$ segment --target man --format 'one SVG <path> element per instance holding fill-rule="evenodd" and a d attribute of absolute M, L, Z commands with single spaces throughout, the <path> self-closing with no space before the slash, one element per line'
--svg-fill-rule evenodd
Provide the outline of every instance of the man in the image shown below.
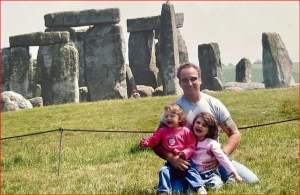
<path fill-rule="evenodd" d="M 183 90 L 183 96 L 178 99 L 174 102 L 182 106 L 187 116 L 187 124 L 191 125 L 194 118 L 197 114 L 204 111 L 212 114 L 219 120 L 219 125 L 226 134 L 227 134 L 228 138 L 222 149 L 226 155 L 230 155 L 237 147 L 241 140 L 241 136 L 239 131 L 236 125 L 232 119 L 229 112 L 226 107 L 222 104 L 220 100 L 206 94 L 200 92 L 201 79 L 201 75 L 199 67 L 191 63 L 187 63 L 182 65 L 178 68 L 177 75 L 179 82 L 180 86 Z M 153 148 L 154 152 L 160 157 L 168 161 L 176 168 L 183 171 L 187 169 L 190 165 L 188 161 L 184 160 L 173 154 L 164 149 L 164 148 L 161 144 Z M 244 182 L 252 183 L 260 181 L 253 172 L 243 165 L 233 160 L 231 161 L 237 170 L 238 174 L 243 178 Z M 219 168 L 219 171 L 224 182 L 230 177 L 222 166 L 219 167 L 219 163 L 214 157 L 204 162 L 206 164 L 205 169 L 208 170 L 215 169 Z M 161 119 L 160 127 L 166 126 Z M 178 182 L 176 182 L 174 188 L 178 188 Z M 179 188 L 183 189 L 182 188 L 179 182 Z"/>

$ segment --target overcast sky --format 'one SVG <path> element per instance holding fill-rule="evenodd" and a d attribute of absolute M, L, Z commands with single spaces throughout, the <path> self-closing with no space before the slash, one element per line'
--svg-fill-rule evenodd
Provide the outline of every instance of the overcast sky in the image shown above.
<path fill-rule="evenodd" d="M 261 40 L 263 32 L 274 32 L 280 35 L 293 62 L 299 62 L 299 1 L 287 2 L 279 1 L 244 1 L 238 2 L 232 1 L 228 2 L 214 1 L 205 2 L 199 1 L 170 1 L 174 6 L 176 13 L 184 13 L 184 23 L 182 28 L 180 29 L 188 49 L 190 61 L 199 64 L 198 59 L 198 45 L 214 42 L 219 44 L 221 55 L 221 62 L 227 65 L 229 63 L 237 64 L 241 58 L 246 57 L 253 63 L 257 59 L 262 59 L 262 49 Z M 9 47 L 9 36 L 17 35 L 35 32 L 44 31 L 46 27 L 44 25 L 44 15 L 48 13 L 52 13 L 64 11 L 79 11 L 90 9 L 120 8 L 121 14 L 121 22 L 126 43 L 126 50 L 128 50 L 128 41 L 129 33 L 127 33 L 126 20 L 136 18 L 154 16 L 160 15 L 162 6 L 165 1 L 69 1 L 1 1 L 1 48 L 5 47 Z M 35 59 L 38 47 L 31 47 L 30 50 Z M 128 53 L 126 59 L 128 62 Z"/>

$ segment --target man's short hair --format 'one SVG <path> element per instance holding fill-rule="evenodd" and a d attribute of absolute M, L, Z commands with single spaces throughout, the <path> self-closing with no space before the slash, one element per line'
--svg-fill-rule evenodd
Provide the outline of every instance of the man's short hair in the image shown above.
<path fill-rule="evenodd" d="M 189 63 L 182 64 L 178 67 L 177 72 L 177 77 L 180 81 L 181 77 L 180 79 L 180 74 L 181 70 L 187 68 L 191 68 L 191 67 L 195 69 L 197 71 L 199 79 L 201 77 L 201 73 L 200 68 L 196 65 L 192 63 L 188 62 Z"/>

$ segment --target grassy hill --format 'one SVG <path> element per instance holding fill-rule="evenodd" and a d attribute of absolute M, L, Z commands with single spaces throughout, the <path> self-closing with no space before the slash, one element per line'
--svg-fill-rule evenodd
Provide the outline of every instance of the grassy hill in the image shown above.
<path fill-rule="evenodd" d="M 121 100 L 111 100 L 77 104 L 70 104 L 58 105 L 1 113 L 1 138 L 53 130 L 56 131 L 30 136 L 1 140 L 1 194 L 154 194 L 158 179 L 158 172 L 165 161 L 156 156 L 151 149 L 139 147 L 140 138 L 151 136 L 156 129 L 164 106 L 177 98 L 177 96 L 161 97 Z M 261 180 L 261 184 L 248 184 L 244 183 L 230 186 L 225 186 L 218 190 L 209 190 L 208 194 L 299 194 L 299 120 L 254 128 L 241 129 L 242 141 L 239 146 L 230 157 L 244 164 L 256 173 Z M 290 119 L 299 118 L 299 88 L 288 88 L 284 89 L 267 89 L 236 92 L 215 92 L 210 94 L 220 99 L 226 105 L 238 127 L 245 127 Z M 60 167 L 58 167 L 60 135 L 59 127 L 64 127 L 62 134 L 62 145 Z M 84 132 L 71 130 L 125 130 L 130 132 Z M 221 144 L 227 139 L 223 132 L 220 136 Z M 58 168 L 61 172 L 58 177 Z"/>
<path fill-rule="evenodd" d="M 262 65 L 260 64 L 253 64 L 252 67 L 252 82 L 262 82 L 263 80 Z M 222 69 L 224 73 L 225 80 L 226 84 L 228 82 L 234 82 L 235 80 L 235 66 L 222 66 Z M 295 81 L 295 83 L 299 83 L 299 62 L 293 62 L 292 74 Z"/>

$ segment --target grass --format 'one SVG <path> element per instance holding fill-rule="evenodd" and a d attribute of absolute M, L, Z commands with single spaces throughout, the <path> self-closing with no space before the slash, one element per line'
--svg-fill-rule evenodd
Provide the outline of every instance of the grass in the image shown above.
<path fill-rule="evenodd" d="M 158 171 L 165 161 L 156 156 L 150 148 L 139 148 L 139 142 L 141 138 L 151 136 L 152 133 L 133 133 L 77 132 L 63 130 L 60 172 L 58 177 L 58 166 L 60 131 L 19 138 L 1 140 L 1 194 L 153 194 L 158 181 Z M 178 98 L 175 96 L 121 100 L 111 100 L 77 104 L 66 104 L 1 113 L 1 138 L 58 129 L 60 127 L 68 129 L 103 130 L 154 131 L 156 130 L 164 105 Z M 218 191 L 209 190 L 208 194 L 299 194 L 299 121 L 295 121 L 241 130 L 242 141 L 231 157 L 244 164 L 256 173 L 261 180 L 261 184 L 248 184 L 244 183 L 231 186 L 225 186 Z M 226 105 L 238 127 L 244 127 L 295 118 L 299 118 L 299 88 L 287 88 L 283 89 L 268 89 L 237 92 L 215 92 L 210 94 L 220 99 Z M 226 141 L 226 136 L 222 133 L 220 137 L 221 142 Z"/>
<path fill-rule="evenodd" d="M 252 78 L 252 82 L 257 82 L 261 83 L 263 80 L 262 65 L 260 64 L 252 64 L 251 73 Z M 234 66 L 221 66 L 224 74 L 226 84 L 228 82 L 235 82 L 236 73 L 235 70 L 236 67 Z M 295 83 L 299 83 L 299 62 L 293 62 L 292 73 Z"/>

